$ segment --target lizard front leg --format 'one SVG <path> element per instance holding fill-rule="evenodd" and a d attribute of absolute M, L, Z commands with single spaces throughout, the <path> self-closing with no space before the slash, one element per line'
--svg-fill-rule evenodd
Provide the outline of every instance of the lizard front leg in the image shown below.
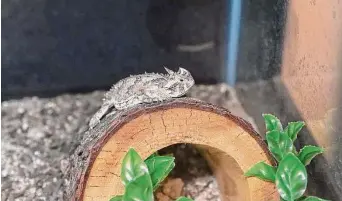
<path fill-rule="evenodd" d="M 95 113 L 91 119 L 90 118 L 89 125 L 90 129 L 92 129 L 99 123 L 101 119 L 113 105 L 108 103 L 104 103 L 99 110 Z"/>
<path fill-rule="evenodd" d="M 161 90 L 157 88 L 159 87 L 152 87 L 150 88 L 145 90 L 145 94 L 150 100 L 155 101 L 161 101 L 166 100 L 171 98 L 171 97 L 165 90 Z"/>

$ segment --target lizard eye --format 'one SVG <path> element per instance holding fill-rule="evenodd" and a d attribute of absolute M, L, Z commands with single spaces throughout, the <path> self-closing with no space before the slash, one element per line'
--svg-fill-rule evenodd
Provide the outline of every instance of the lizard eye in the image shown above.
<path fill-rule="evenodd" d="M 182 82 L 185 80 L 181 79 L 179 80 Z"/>

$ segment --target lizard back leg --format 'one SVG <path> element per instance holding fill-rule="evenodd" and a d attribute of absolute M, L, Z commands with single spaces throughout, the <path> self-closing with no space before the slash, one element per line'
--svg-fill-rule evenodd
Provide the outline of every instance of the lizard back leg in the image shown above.
<path fill-rule="evenodd" d="M 109 113 L 105 115 L 106 117 L 114 115 L 117 115 L 115 114 L 119 111 L 115 109 L 113 109 L 113 110 L 109 112 Z"/>
<path fill-rule="evenodd" d="M 90 118 L 89 125 L 90 129 L 92 129 L 99 123 L 101 119 L 113 105 L 112 105 L 108 103 L 104 103 L 99 110 L 95 113 L 91 119 Z"/>

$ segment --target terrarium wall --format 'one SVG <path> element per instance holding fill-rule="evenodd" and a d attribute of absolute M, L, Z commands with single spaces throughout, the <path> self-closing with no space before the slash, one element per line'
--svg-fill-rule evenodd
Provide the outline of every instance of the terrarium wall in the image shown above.
<path fill-rule="evenodd" d="M 300 1 L 292 0 L 289 4 L 287 14 L 287 25 L 285 31 L 285 38 L 281 77 L 287 91 L 289 99 L 307 125 L 310 134 L 301 136 L 301 143 L 313 142 L 325 148 L 325 153 L 323 157 L 315 161 L 311 168 L 312 173 L 315 175 L 317 184 L 321 183 L 325 183 L 325 188 L 330 190 L 325 191 L 320 187 L 316 187 L 316 190 L 321 189 L 321 193 L 331 191 L 329 194 L 334 195 L 331 199 L 342 199 L 342 156 L 341 152 L 342 138 L 341 128 L 342 100 L 340 97 L 342 93 L 342 56 L 342 13 L 340 8 L 342 8 L 342 3 L 337 0 L 327 2 L 321 1 Z M 319 175 L 326 175 L 319 179 Z M 307 23 L 310 21 L 314 23 Z"/>

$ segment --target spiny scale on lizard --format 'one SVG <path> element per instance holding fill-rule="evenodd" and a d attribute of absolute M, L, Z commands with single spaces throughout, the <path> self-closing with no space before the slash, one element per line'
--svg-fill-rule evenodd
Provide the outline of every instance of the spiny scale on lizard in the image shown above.
<path fill-rule="evenodd" d="M 150 73 L 135 75 L 131 75 L 121 80 L 112 86 L 109 91 L 105 93 L 102 106 L 94 115 L 89 122 L 90 129 L 97 125 L 100 121 L 108 112 L 111 108 L 114 112 L 117 110 L 123 110 L 142 103 L 149 103 L 158 101 L 162 101 L 182 96 L 194 85 L 194 80 L 190 72 L 183 68 L 181 68 L 176 72 L 164 67 L 168 74 Z"/>

